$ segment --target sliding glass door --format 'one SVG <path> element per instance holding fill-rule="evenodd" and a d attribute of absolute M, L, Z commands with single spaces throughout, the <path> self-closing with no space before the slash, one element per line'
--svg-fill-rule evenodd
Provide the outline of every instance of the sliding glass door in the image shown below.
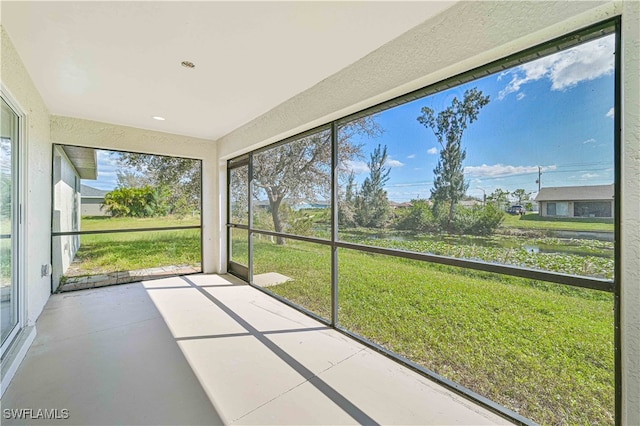
<path fill-rule="evenodd" d="M 1 104 L 0 163 L 0 318 L 2 350 L 3 354 L 18 330 L 19 318 L 18 314 L 17 243 L 17 236 L 19 209 L 17 201 L 18 127 L 18 116 L 3 98 Z"/>

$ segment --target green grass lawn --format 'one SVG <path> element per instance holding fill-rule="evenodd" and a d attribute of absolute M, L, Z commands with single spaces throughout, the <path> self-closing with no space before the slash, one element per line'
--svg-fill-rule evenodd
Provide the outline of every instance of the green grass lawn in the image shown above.
<path fill-rule="evenodd" d="M 201 266 L 201 233 L 199 229 L 184 230 L 154 231 L 105 234 L 82 235 L 80 247 L 72 265 L 66 273 L 67 276 L 92 275 L 120 271 L 127 271 L 161 266 L 176 265 Z M 127 229 L 172 226 L 200 225 L 200 218 L 120 218 L 98 217 L 82 217 L 82 230 Z"/>
<path fill-rule="evenodd" d="M 339 324 L 365 337 L 542 424 L 613 424 L 614 384 L 613 297 L 608 293 L 574 288 L 393 257 L 339 249 Z M 325 246 L 288 240 L 284 247 L 264 239 L 254 241 L 256 273 L 278 272 L 294 279 L 268 289 L 326 318 L 330 316 L 330 250 Z"/>
<path fill-rule="evenodd" d="M 339 249 L 339 324 L 365 337 L 542 424 L 613 424 L 614 406 L 613 297 L 606 293 L 393 257 Z M 169 264 L 191 264 L 200 262 L 200 229 L 82 236 L 82 244 L 77 256 L 83 269 L 91 273 L 136 269 Z M 277 271 L 293 280 L 267 288 L 325 318 L 330 318 L 331 249 L 326 246 L 290 240 L 283 246 L 275 244 L 268 236 L 254 239 L 254 275 Z M 112 229 L 199 224 L 199 219 L 135 219 L 83 218 L 83 229 Z M 247 259 L 246 234 L 239 231 L 234 238 L 234 259 Z M 438 243 L 427 241 L 390 241 L 391 246 L 414 244 L 413 250 L 440 250 Z M 581 247 L 594 255 L 610 248 L 593 243 L 594 247 Z M 468 250 L 460 240 L 442 249 Z M 493 247 L 484 247 L 477 252 L 484 256 L 493 255 Z M 557 265 L 544 265 L 548 269 L 573 267 L 571 262 Z"/>
<path fill-rule="evenodd" d="M 201 260 L 200 239 L 200 230 L 157 231 L 140 233 L 88 235 L 81 237 L 81 245 L 76 255 L 76 259 L 79 263 L 83 272 L 79 275 L 103 273 L 117 271 L 125 271 L 169 265 L 200 265 Z"/>
<path fill-rule="evenodd" d="M 100 230 L 119 230 L 124 229 L 147 228 L 162 227 L 185 226 L 200 225 L 200 216 L 194 216 L 177 217 L 173 216 L 158 217 L 140 218 L 118 217 L 101 216 L 83 216 L 81 219 L 81 231 Z"/>
<path fill-rule="evenodd" d="M 603 231 L 614 232 L 614 224 L 613 219 L 587 218 L 569 218 L 543 217 L 536 213 L 528 213 L 523 216 L 506 214 L 501 227 L 506 228 L 517 228 L 539 230 L 560 230 L 583 231 Z"/>

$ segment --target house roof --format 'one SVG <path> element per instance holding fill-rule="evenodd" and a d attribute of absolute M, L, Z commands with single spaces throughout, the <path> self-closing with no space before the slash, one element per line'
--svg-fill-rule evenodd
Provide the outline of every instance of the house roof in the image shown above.
<path fill-rule="evenodd" d="M 109 191 L 99 189 L 95 188 L 85 185 L 81 185 L 81 195 L 83 198 L 87 197 L 94 198 L 101 198 L 105 196 Z"/>
<path fill-rule="evenodd" d="M 412 203 L 408 202 L 401 202 L 389 201 L 389 205 L 394 208 L 405 208 L 412 207 Z"/>
<path fill-rule="evenodd" d="M 590 200 L 611 200 L 614 196 L 614 187 L 613 183 L 608 185 L 575 186 L 555 187 L 550 187 L 542 188 L 534 200 L 538 202 L 543 201 L 571 201 L 575 200 L 579 201 Z"/>
<path fill-rule="evenodd" d="M 72 146 L 62 146 L 62 148 L 76 170 L 81 179 L 88 179 L 93 180 L 97 179 L 97 158 L 95 150 L 91 148 Z"/>

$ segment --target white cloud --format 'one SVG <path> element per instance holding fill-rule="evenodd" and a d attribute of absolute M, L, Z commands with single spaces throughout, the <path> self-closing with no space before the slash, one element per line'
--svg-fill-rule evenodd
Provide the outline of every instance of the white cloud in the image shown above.
<path fill-rule="evenodd" d="M 522 92 L 518 93 L 516 97 L 518 101 L 519 101 L 526 97 L 526 94 Z"/>
<path fill-rule="evenodd" d="M 407 159 L 412 159 L 416 157 L 416 156 L 415 154 L 411 154 L 407 156 Z"/>
<path fill-rule="evenodd" d="M 587 179 L 591 179 L 599 176 L 599 174 L 591 173 L 586 173 L 580 176 L 583 180 Z"/>
<path fill-rule="evenodd" d="M 386 185 L 385 188 L 390 188 L 411 187 L 429 187 L 434 183 L 431 181 L 424 181 L 420 182 L 401 183 Z"/>
<path fill-rule="evenodd" d="M 591 139 L 588 139 L 582 142 L 584 144 L 589 144 L 594 143 L 597 141 L 593 138 L 589 138 Z"/>
<path fill-rule="evenodd" d="M 525 174 L 538 172 L 538 166 L 518 166 L 498 164 L 490 165 L 484 164 L 480 166 L 468 166 L 464 168 L 464 174 L 473 177 L 502 177 Z M 542 166 L 542 172 L 556 170 L 557 166 L 555 165 L 548 166 Z"/>
<path fill-rule="evenodd" d="M 427 153 L 433 155 L 438 153 L 438 149 L 435 147 L 433 147 L 428 150 L 427 149 Z"/>
<path fill-rule="evenodd" d="M 405 164 L 397 160 L 390 158 L 389 157 L 385 163 L 385 166 L 392 168 L 395 167 L 401 167 Z"/>
<path fill-rule="evenodd" d="M 615 110 L 613 106 L 606 114 L 606 117 L 613 118 L 614 118 L 614 116 Z"/>
<path fill-rule="evenodd" d="M 352 172 L 356 174 L 359 174 L 368 173 L 370 170 L 366 162 L 362 161 L 347 161 L 344 167 L 348 170 L 346 171 Z"/>
<path fill-rule="evenodd" d="M 575 86 L 583 81 L 588 81 L 612 73 L 614 69 L 614 36 L 610 35 L 549 56 L 544 57 L 514 68 L 501 74 L 499 78 L 511 74 L 511 80 L 504 89 L 499 92 L 498 99 L 504 99 L 508 94 L 516 92 L 525 84 L 545 78 L 552 82 L 551 90 L 564 90 Z"/>
<path fill-rule="evenodd" d="M 97 162 L 97 180 L 88 180 L 84 179 L 80 182 L 85 185 L 99 189 L 110 190 L 114 189 L 117 183 L 117 173 L 126 169 L 119 164 L 120 153 L 112 151 L 102 150 L 96 150 Z"/>
<path fill-rule="evenodd" d="M 365 161 L 355 160 L 351 160 L 344 163 L 342 169 L 347 171 L 345 172 L 352 172 L 356 174 L 362 174 L 369 173 L 370 169 L 368 165 Z M 406 164 L 392 158 L 388 158 L 384 166 L 392 168 L 396 167 L 402 167 Z"/>
<path fill-rule="evenodd" d="M 120 166 L 119 161 L 120 157 L 120 153 L 113 151 L 97 150 L 97 158 L 98 164 L 107 167 L 109 166 L 118 167 Z"/>

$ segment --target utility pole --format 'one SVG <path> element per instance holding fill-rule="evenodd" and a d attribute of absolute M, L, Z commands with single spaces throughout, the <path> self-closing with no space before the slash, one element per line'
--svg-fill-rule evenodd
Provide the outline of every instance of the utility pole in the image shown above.
<path fill-rule="evenodd" d="M 536 182 L 538 185 L 538 193 L 540 192 L 541 186 L 541 174 L 542 174 L 541 170 L 541 166 L 538 166 L 538 180 L 537 178 Z"/>
<path fill-rule="evenodd" d="M 486 206 L 486 192 L 484 188 L 478 187 L 476 188 L 482 190 L 483 194 L 483 206 Z"/>

